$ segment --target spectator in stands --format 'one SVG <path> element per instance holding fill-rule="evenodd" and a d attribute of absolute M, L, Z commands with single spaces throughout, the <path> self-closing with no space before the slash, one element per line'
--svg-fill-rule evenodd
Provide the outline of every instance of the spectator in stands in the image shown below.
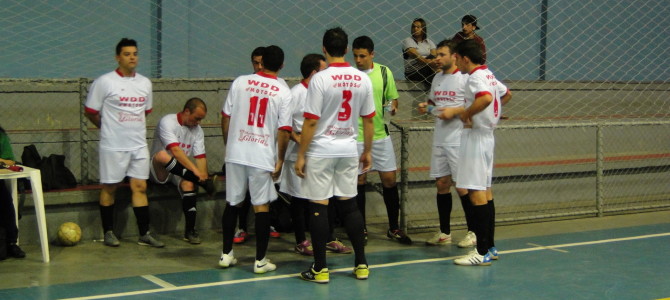
<path fill-rule="evenodd" d="M 15 258 L 24 258 L 26 255 L 24 251 L 17 245 L 18 235 L 18 227 L 16 223 L 15 209 L 10 191 L 9 190 L 3 181 L 0 185 L 0 227 L 4 228 L 6 234 L 7 252 L 8 255 Z M 10 140 L 4 129 L 0 126 L 0 164 L 3 164 L 7 166 L 12 166 L 16 164 L 14 155 L 10 144 Z"/>
<path fill-rule="evenodd" d="M 434 59 L 436 56 L 436 46 L 433 41 L 427 38 L 427 26 L 425 20 L 421 18 L 417 18 L 413 20 L 411 27 L 411 36 L 402 41 L 402 46 L 404 63 L 405 77 L 408 80 L 420 82 L 423 84 L 426 90 L 430 89 L 433 78 L 437 70 Z"/>
<path fill-rule="evenodd" d="M 484 62 L 486 64 L 486 47 L 483 38 L 476 33 L 476 30 L 480 29 L 477 23 L 477 18 L 473 15 L 466 15 L 462 18 L 461 25 L 462 31 L 457 32 L 452 38 L 452 41 L 456 42 L 460 42 L 464 40 L 469 40 L 471 39 L 481 46 Z"/>

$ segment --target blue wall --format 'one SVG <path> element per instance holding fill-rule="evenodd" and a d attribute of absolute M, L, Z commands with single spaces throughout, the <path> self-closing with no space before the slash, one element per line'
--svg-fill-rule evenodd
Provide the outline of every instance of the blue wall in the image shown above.
<path fill-rule="evenodd" d="M 480 34 L 486 41 L 490 66 L 501 78 L 509 80 L 535 80 L 539 79 L 541 7 L 540 0 L 514 1 L 509 0 L 466 3 L 458 1 L 410 1 L 381 3 L 373 0 L 313 1 L 262 0 L 256 1 L 188 1 L 166 0 L 162 1 L 162 78 L 199 78 L 232 77 L 251 72 L 249 54 L 255 46 L 275 44 L 283 48 L 286 54 L 285 67 L 281 75 L 287 77 L 299 77 L 298 65 L 302 55 L 313 52 L 320 53 L 323 30 L 340 24 L 350 35 L 350 40 L 359 35 L 370 35 L 376 43 L 376 61 L 390 66 L 397 78 L 403 78 L 400 41 L 408 35 L 412 18 L 422 17 L 428 21 L 428 36 L 436 43 L 460 30 L 460 17 L 469 13 L 479 16 Z M 141 59 L 139 72 L 151 76 L 156 63 L 151 33 L 156 21 L 152 18 L 152 1 L 2 1 L 0 8 L 0 34 L 2 41 L 0 77 L 15 78 L 57 78 L 96 77 L 114 68 L 114 46 L 121 37 L 131 37 L 139 42 Z M 564 1 L 548 1 L 547 61 L 546 80 L 667 81 L 670 77 L 670 33 L 670 1 Z"/>

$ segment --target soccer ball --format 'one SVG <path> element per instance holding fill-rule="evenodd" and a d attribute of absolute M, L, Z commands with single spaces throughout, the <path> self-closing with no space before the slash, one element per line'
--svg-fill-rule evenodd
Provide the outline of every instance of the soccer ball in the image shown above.
<path fill-rule="evenodd" d="M 58 232 L 58 240 L 61 245 L 68 246 L 73 246 L 79 242 L 81 238 L 81 228 L 75 223 L 71 222 L 67 222 L 60 225 Z"/>

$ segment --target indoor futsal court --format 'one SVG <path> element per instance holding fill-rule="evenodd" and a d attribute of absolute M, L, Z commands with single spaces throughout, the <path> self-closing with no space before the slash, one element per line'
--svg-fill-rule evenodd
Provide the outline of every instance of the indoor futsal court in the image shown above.
<path fill-rule="evenodd" d="M 269 256 L 278 266 L 277 271 L 258 276 L 252 273 L 253 240 L 235 249 L 240 262 L 232 268 L 219 270 L 216 266 L 220 245 L 219 233 L 212 232 L 206 236 L 207 242 L 197 247 L 188 246 L 176 239 L 163 238 L 169 245 L 164 249 L 145 249 L 127 240 L 117 249 L 110 249 L 94 242 L 84 243 L 72 248 L 63 248 L 53 251 L 51 266 L 42 265 L 36 254 L 25 261 L 5 261 L 0 272 L 0 281 L 20 285 L 22 280 L 33 280 L 34 287 L 0 289 L 0 299 L 252 299 L 266 297 L 273 299 L 289 299 L 315 297 L 319 299 L 482 299 L 490 298 L 509 299 L 664 299 L 670 296 L 670 283 L 664 274 L 670 267 L 670 262 L 662 256 L 670 244 L 670 211 L 655 212 L 515 225 L 498 226 L 497 230 L 500 259 L 489 266 L 465 267 L 453 265 L 453 259 L 467 252 L 455 246 L 429 247 L 422 243 L 431 233 L 415 234 L 415 243 L 411 246 L 400 245 L 385 239 L 380 228 L 377 235 L 371 227 L 371 238 L 367 248 L 371 274 L 368 280 L 356 280 L 351 274 L 352 255 L 328 254 L 331 273 L 330 283 L 322 285 L 303 281 L 296 275 L 312 262 L 310 258 L 291 253 L 289 240 L 271 240 Z M 124 265 L 115 266 L 113 260 L 125 258 Z M 453 233 L 462 236 L 462 229 Z M 79 273 L 87 269 L 86 276 Z"/>

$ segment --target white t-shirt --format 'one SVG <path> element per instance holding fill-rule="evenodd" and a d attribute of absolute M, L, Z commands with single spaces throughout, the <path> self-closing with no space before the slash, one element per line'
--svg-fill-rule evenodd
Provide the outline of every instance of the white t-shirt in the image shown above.
<path fill-rule="evenodd" d="M 274 172 L 276 157 L 276 134 L 278 129 L 291 131 L 291 113 L 290 109 L 291 99 L 290 89 L 284 84 L 280 83 L 276 77 L 262 72 L 254 74 L 240 76 L 234 80 L 222 108 L 222 114 L 230 118 L 225 161 L 258 168 Z"/>
<path fill-rule="evenodd" d="M 464 106 L 464 98 L 465 84 L 468 78 L 468 74 L 462 74 L 458 69 L 454 73 L 446 74 L 443 72 L 437 73 L 433 79 L 429 95 L 429 99 L 435 107 L 432 113 L 437 114 L 442 112 L 437 108 L 454 107 L 459 107 Z M 435 128 L 433 136 L 433 145 L 440 146 L 456 146 L 460 145 L 460 138 L 463 127 L 463 123 L 458 116 L 448 120 L 443 120 L 439 118 L 435 117 Z"/>
<path fill-rule="evenodd" d="M 291 90 L 292 98 L 291 104 L 292 120 L 292 130 L 295 132 L 301 132 L 304 120 L 304 105 L 307 95 L 307 84 L 303 81 L 299 82 L 301 83 L 295 85 Z M 299 148 L 297 143 L 290 139 L 286 152 L 286 156 L 285 160 L 290 161 L 296 161 Z"/>
<path fill-rule="evenodd" d="M 433 41 L 429 39 L 425 39 L 418 43 L 410 36 L 402 41 L 402 48 L 405 59 L 404 60 L 404 66 L 406 74 L 416 72 L 424 66 L 417 58 L 413 58 L 408 56 L 404 54 L 407 49 L 411 48 L 415 48 L 420 55 L 425 58 L 431 54 L 431 50 L 436 49 L 436 45 Z"/>
<path fill-rule="evenodd" d="M 156 153 L 162 150 L 168 150 L 173 147 L 177 146 L 181 148 L 186 155 L 196 158 L 205 158 L 205 154 L 204 133 L 200 125 L 191 128 L 182 124 L 181 113 L 165 115 L 161 118 L 155 130 L 151 153 L 152 157 Z"/>
<path fill-rule="evenodd" d="M 307 91 L 307 99 L 304 105 L 304 118 L 319 120 L 312 142 L 306 155 L 317 157 L 357 157 L 358 117 L 372 118 L 375 114 L 374 100 L 369 76 L 346 63 L 331 63 L 328 68 L 313 75 Z"/>
<path fill-rule="evenodd" d="M 146 137 L 146 115 L 152 110 L 152 84 L 149 79 L 137 73 L 132 77 L 125 77 L 117 70 L 105 74 L 93 81 L 88 93 L 85 108 L 88 113 L 101 113 L 101 128 L 100 149 L 116 151 L 131 151 L 147 146 Z"/>
<path fill-rule="evenodd" d="M 477 97 L 488 94 L 492 96 L 493 100 L 484 110 L 472 116 L 473 129 L 481 129 L 494 130 L 502 114 L 502 108 L 501 97 L 508 93 L 508 88 L 501 82 L 497 80 L 493 74 L 486 66 L 482 65 L 472 70 L 466 84 L 465 95 L 465 109 L 469 108 Z"/>

